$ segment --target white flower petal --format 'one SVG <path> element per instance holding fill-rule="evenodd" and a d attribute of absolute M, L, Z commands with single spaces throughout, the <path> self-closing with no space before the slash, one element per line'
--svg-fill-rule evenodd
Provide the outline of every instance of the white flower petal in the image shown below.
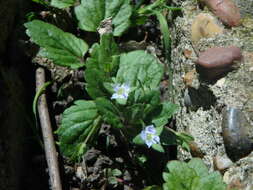
<path fill-rule="evenodd" d="M 116 93 L 114 93 L 111 98 L 112 99 L 118 99 L 119 97 L 120 96 Z"/>
<path fill-rule="evenodd" d="M 156 129 L 155 129 L 154 125 L 150 125 L 145 128 L 146 132 L 146 133 L 155 134 L 156 133 Z"/>
<path fill-rule="evenodd" d="M 154 126 L 155 125 L 150 125 L 146 127 L 144 127 L 146 128 L 142 130 L 140 134 L 140 136 L 145 143 L 149 148 L 154 144 L 159 144 L 160 142 L 160 138 L 157 134 L 156 136 L 156 130 Z"/>
<path fill-rule="evenodd" d="M 150 148 L 152 145 L 153 144 L 155 144 L 151 141 L 147 141 L 145 142 L 148 147 Z"/>
<path fill-rule="evenodd" d="M 121 84 L 115 84 L 113 88 L 114 92 L 116 92 L 112 95 L 111 99 L 119 99 L 119 98 L 123 99 L 127 99 L 128 97 L 129 91 L 130 93 L 130 88 L 128 84 L 124 84 L 120 85 Z"/>
<path fill-rule="evenodd" d="M 122 98 L 123 96 L 125 100 L 126 99 L 128 98 L 128 92 L 127 94 L 126 92 L 122 94 Z"/>
<path fill-rule="evenodd" d="M 126 93 L 129 93 L 130 89 L 130 86 L 127 84 L 123 84 L 122 87 L 123 88 L 125 89 Z"/>
<path fill-rule="evenodd" d="M 116 92 L 119 90 L 120 86 L 121 85 L 117 84 L 113 86 L 113 90 Z"/>
<path fill-rule="evenodd" d="M 152 140 L 156 143 L 154 144 L 159 144 L 160 142 L 160 137 L 158 136 L 154 136 Z"/>
<path fill-rule="evenodd" d="M 141 137 L 143 141 L 145 141 L 147 137 L 145 132 L 146 131 L 142 130 L 140 136 Z"/>

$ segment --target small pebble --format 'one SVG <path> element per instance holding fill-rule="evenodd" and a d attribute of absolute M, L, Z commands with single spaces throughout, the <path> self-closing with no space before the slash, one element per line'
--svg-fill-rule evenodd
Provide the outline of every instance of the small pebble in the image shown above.
<path fill-rule="evenodd" d="M 197 66 L 197 70 L 203 77 L 211 80 L 220 78 L 230 71 L 234 69 L 232 67 L 235 63 L 235 61 L 240 61 L 242 58 L 242 54 L 240 48 L 233 46 L 229 46 L 231 47 L 216 47 L 210 48 L 205 51 L 200 53 L 199 56 L 198 60 L 196 62 Z"/>
<path fill-rule="evenodd" d="M 196 74 L 196 70 L 194 70 L 196 69 L 192 70 L 188 72 L 184 75 L 183 80 L 186 86 L 191 86 L 194 79 L 197 78 Z"/>
<path fill-rule="evenodd" d="M 188 49 L 185 49 L 183 52 L 184 56 L 189 59 L 192 57 L 192 51 Z"/>
<path fill-rule="evenodd" d="M 84 180 L 86 177 L 84 172 L 81 166 L 78 166 L 76 169 L 76 177 L 80 179 L 80 180 Z"/>
<path fill-rule="evenodd" d="M 222 172 L 229 168 L 232 164 L 233 166 L 233 163 L 228 157 L 224 156 L 218 156 L 218 155 L 214 157 L 213 160 L 214 167 L 215 169 L 220 171 Z"/>
<path fill-rule="evenodd" d="M 217 22 L 214 17 L 208 14 L 202 13 L 200 13 L 194 20 L 191 27 L 191 38 L 193 42 L 197 42 L 202 38 L 207 38 L 214 37 L 215 35 L 223 33 L 223 29 L 219 24 L 218 26 Z"/>
<path fill-rule="evenodd" d="M 223 23 L 231 27 L 240 25 L 240 20 L 241 18 L 239 9 L 232 0 L 203 0 L 203 1 L 215 15 L 219 17 Z"/>

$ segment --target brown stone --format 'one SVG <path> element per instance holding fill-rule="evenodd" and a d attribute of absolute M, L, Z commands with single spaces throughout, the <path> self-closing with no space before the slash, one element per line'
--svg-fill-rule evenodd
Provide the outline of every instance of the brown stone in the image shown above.
<path fill-rule="evenodd" d="M 197 42 L 198 41 L 202 38 L 209 38 L 215 36 L 215 35 L 223 33 L 223 28 L 217 24 L 217 23 L 216 19 L 212 16 L 208 14 L 200 13 L 194 20 L 191 27 L 191 38 L 193 42 Z"/>
<path fill-rule="evenodd" d="M 236 26 L 240 25 L 240 18 L 241 20 L 240 12 L 239 8 L 236 6 L 232 0 L 203 0 L 204 3 L 210 8 L 212 12 L 220 18 L 223 23 L 229 26 Z"/>
<path fill-rule="evenodd" d="M 205 51 L 200 53 L 197 62 L 196 61 L 197 66 L 197 70 L 204 78 L 211 79 L 217 79 L 221 77 L 225 74 L 233 69 L 233 64 L 234 66 L 235 61 L 240 61 L 242 58 L 242 54 L 239 47 L 231 46 L 229 47 L 218 47 L 210 48 Z"/>

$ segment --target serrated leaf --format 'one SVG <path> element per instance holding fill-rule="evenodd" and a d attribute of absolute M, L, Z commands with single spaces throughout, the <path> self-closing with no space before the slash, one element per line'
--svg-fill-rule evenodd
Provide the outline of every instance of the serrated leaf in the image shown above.
<path fill-rule="evenodd" d="M 98 112 L 96 106 L 96 104 L 92 101 L 78 100 L 80 101 L 75 101 L 74 105 L 64 111 L 61 122 L 61 126 L 56 132 L 59 137 L 59 144 L 61 152 L 66 156 L 72 159 L 76 159 L 79 155 L 84 153 L 87 146 L 85 140 L 88 135 L 91 135 L 91 132 L 97 132 L 93 129 L 96 128 L 98 124 Z"/>
<path fill-rule="evenodd" d="M 141 50 L 137 50 L 126 54 L 122 54 L 120 57 L 120 64 L 118 72 L 117 71 L 116 81 L 121 84 L 124 83 L 128 84 L 131 87 L 136 87 L 143 88 L 147 88 L 150 90 L 155 90 L 157 89 L 161 79 L 163 75 L 164 70 L 162 65 L 158 63 L 157 59 L 152 55 L 147 53 L 146 52 Z"/>
<path fill-rule="evenodd" d="M 97 108 L 99 112 L 103 117 L 103 119 L 106 123 L 111 125 L 116 128 L 122 128 L 123 126 L 123 125 L 119 116 L 119 112 L 117 108 L 108 100 L 104 98 L 97 98 L 95 101 Z"/>
<path fill-rule="evenodd" d="M 119 36 L 130 27 L 130 17 L 132 13 L 132 8 L 130 4 L 129 0 L 82 0 L 80 5 L 79 6 L 75 8 L 75 12 L 76 16 L 79 21 L 79 27 L 84 30 L 87 31 L 96 32 L 101 23 L 104 19 L 112 18 L 112 22 L 114 30 L 113 32 L 114 36 Z"/>
<path fill-rule="evenodd" d="M 42 48 L 39 54 L 44 57 L 51 59 L 56 65 L 66 66 L 70 67 L 74 69 L 79 67 L 84 66 L 83 56 L 88 51 L 88 46 L 83 40 L 76 37 L 73 34 L 65 32 L 53 25 L 39 20 L 34 20 L 24 24 L 27 29 L 26 31 L 27 35 L 31 38 L 31 40 Z"/>
<path fill-rule="evenodd" d="M 203 177 L 207 175 L 208 175 L 208 170 L 204 163 L 203 162 L 200 158 L 196 158 L 192 159 L 192 160 L 188 162 L 188 166 L 196 171 L 197 175 L 199 176 L 203 176 Z"/>
<path fill-rule="evenodd" d="M 170 190 L 225 190 L 227 186 L 223 183 L 221 175 L 217 172 L 214 172 L 208 173 L 208 170 L 201 159 L 196 158 L 198 159 L 193 158 L 189 163 L 187 163 L 179 161 L 172 161 L 167 164 L 167 168 L 169 172 L 164 172 L 163 175 L 163 179 L 167 182 L 163 184 L 163 189 Z"/>
<path fill-rule="evenodd" d="M 100 40 L 100 44 L 94 44 L 91 49 L 91 57 L 87 59 L 86 64 L 85 79 L 87 83 L 86 88 L 86 89 L 89 95 L 94 99 L 98 97 L 106 96 L 106 90 L 104 87 L 104 83 L 107 82 L 111 82 L 111 78 L 110 77 L 116 74 L 115 71 L 117 69 L 119 62 L 119 58 L 116 56 L 120 53 L 119 52 L 117 45 L 114 40 L 112 35 L 110 34 L 104 34 L 106 35 L 102 35 Z M 96 78 L 94 81 L 94 76 L 96 76 Z"/>
<path fill-rule="evenodd" d="M 76 1 L 77 0 L 52 0 L 50 4 L 51 6 L 61 9 L 69 7 L 74 5 Z"/>
<path fill-rule="evenodd" d="M 178 161 L 172 161 L 167 164 L 167 168 L 170 172 L 169 175 L 169 179 L 170 177 L 169 183 L 173 183 L 174 187 L 169 187 L 173 190 L 191 190 L 191 188 L 192 184 L 196 177 L 198 177 L 195 171 L 192 169 L 188 167 L 187 163 L 182 162 Z M 173 182 L 171 181 L 173 178 Z"/>
<path fill-rule="evenodd" d="M 223 182 L 223 180 L 219 172 L 215 171 L 216 172 L 213 172 L 208 175 L 206 175 L 200 179 L 198 187 L 197 186 L 196 190 L 203 190 L 201 189 L 210 190 L 224 190 L 226 189 L 226 185 Z"/>

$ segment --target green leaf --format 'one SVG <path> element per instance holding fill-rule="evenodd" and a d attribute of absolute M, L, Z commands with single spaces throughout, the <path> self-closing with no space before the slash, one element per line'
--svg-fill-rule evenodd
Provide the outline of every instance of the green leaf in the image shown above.
<path fill-rule="evenodd" d="M 188 163 L 187 163 L 179 161 L 172 161 L 167 164 L 167 168 L 168 172 L 164 172 L 163 174 L 163 178 L 165 182 L 163 185 L 163 189 L 166 190 L 225 190 L 227 186 L 223 183 L 221 175 L 217 172 L 214 172 L 208 173 L 208 170 L 201 159 L 197 158 L 198 159 L 194 158 Z"/>
<path fill-rule="evenodd" d="M 49 4 L 46 0 L 32 0 L 33 2 L 46 6 L 50 5 Z"/>
<path fill-rule="evenodd" d="M 189 152 L 190 150 L 189 142 L 190 144 L 190 142 L 195 140 L 194 139 L 192 136 L 182 132 L 181 133 L 177 132 L 175 133 L 177 137 L 177 144 L 181 145 L 183 149 L 184 149 Z"/>
<path fill-rule="evenodd" d="M 73 69 L 78 68 L 84 65 L 83 57 L 85 53 L 86 53 L 88 49 L 88 45 L 82 40 L 74 36 L 73 34 L 65 32 L 53 25 L 37 20 L 32 21 L 24 24 L 27 29 L 26 31 L 27 35 L 31 38 L 31 40 L 42 48 L 39 54 L 43 57 L 51 59 L 55 64 L 63 66 L 67 66 L 73 68 Z"/>
<path fill-rule="evenodd" d="M 165 152 L 164 149 L 161 144 L 153 144 L 152 147 L 153 149 L 159 152 L 165 153 L 163 152 Z"/>
<path fill-rule="evenodd" d="M 116 80 L 119 83 L 125 83 L 130 85 L 130 87 L 137 87 L 152 90 L 153 90 L 157 89 L 164 72 L 163 67 L 162 65 L 158 63 L 157 59 L 152 55 L 147 53 L 146 52 L 141 50 L 137 50 L 126 54 L 122 54 L 120 58 L 120 64 L 119 69 L 117 73 Z"/>
<path fill-rule="evenodd" d="M 168 91 L 170 96 L 171 101 L 172 100 L 174 99 L 173 78 L 173 66 L 171 63 L 171 33 L 170 33 L 166 17 L 160 12 L 162 11 L 154 11 L 156 14 L 157 19 L 158 19 L 160 24 L 160 28 L 163 38 L 163 46 L 164 46 L 166 62 L 168 66 L 169 84 L 170 84 L 169 87 Z"/>
<path fill-rule="evenodd" d="M 145 143 L 140 136 L 140 134 L 137 135 L 137 136 L 133 138 L 133 143 L 140 145 L 144 145 Z"/>
<path fill-rule="evenodd" d="M 66 8 L 72 6 L 76 3 L 76 0 L 52 0 L 50 5 L 57 8 L 61 9 Z"/>
<path fill-rule="evenodd" d="M 137 160 L 140 165 L 143 166 L 143 164 L 147 162 L 148 159 L 146 155 L 142 154 L 143 155 L 137 155 Z"/>
<path fill-rule="evenodd" d="M 131 125 L 135 125 L 142 124 L 141 121 L 142 117 L 143 119 L 144 110 L 145 106 L 148 106 L 144 104 L 135 104 L 130 106 L 124 107 L 123 112 L 124 110 L 124 118 L 126 118 L 130 126 Z"/>
<path fill-rule="evenodd" d="M 174 113 L 178 110 L 179 106 L 175 104 L 173 104 L 169 102 L 164 102 L 162 105 L 162 109 L 160 114 L 152 120 L 152 124 L 153 122 L 157 128 L 158 127 L 166 125 L 168 121 L 168 119 L 170 119 Z"/>
<path fill-rule="evenodd" d="M 99 121 L 98 112 L 96 106 L 96 104 L 92 101 L 78 100 L 80 101 L 75 101 L 74 105 L 64 111 L 61 122 L 61 126 L 56 132 L 59 137 L 59 144 L 61 152 L 66 156 L 74 160 L 80 156 L 86 151 L 87 147 L 87 142 L 89 142 L 91 136 L 95 134 L 99 125 Z"/>
<path fill-rule="evenodd" d="M 151 91 L 147 91 L 142 95 L 144 96 L 140 96 L 139 102 L 142 103 L 148 103 L 152 105 L 156 105 L 160 104 L 160 90 L 149 90 Z"/>
<path fill-rule="evenodd" d="M 188 162 L 188 166 L 196 171 L 197 175 L 199 176 L 203 176 L 203 177 L 207 175 L 208 175 L 208 170 L 203 161 L 199 158 L 196 158 L 192 159 L 192 160 Z"/>
<path fill-rule="evenodd" d="M 116 177 L 112 176 L 110 176 L 109 178 L 108 176 L 108 180 L 109 184 L 114 185 L 116 185 L 118 182 Z"/>
<path fill-rule="evenodd" d="M 158 186 L 154 185 L 146 187 L 142 190 L 162 190 L 162 188 Z"/>
<path fill-rule="evenodd" d="M 112 175 L 116 177 L 118 177 L 122 175 L 122 172 L 118 169 L 113 169 L 112 171 Z"/>
<path fill-rule="evenodd" d="M 223 182 L 222 176 L 221 176 L 219 172 L 215 171 L 210 174 L 205 176 L 200 179 L 198 187 L 197 186 L 196 190 L 203 190 L 201 189 L 210 190 L 224 190 L 226 189 L 226 185 Z"/>
<path fill-rule="evenodd" d="M 79 22 L 79 27 L 84 30 L 87 31 L 96 32 L 101 23 L 104 19 L 112 18 L 112 23 L 114 30 L 113 32 L 114 36 L 118 36 L 122 35 L 122 33 L 128 29 L 130 25 L 130 19 L 132 12 L 132 8 L 130 4 L 129 0 L 82 0 L 80 5 L 79 6 L 75 8 L 75 13 L 77 18 Z"/>
<path fill-rule="evenodd" d="M 95 101 L 97 108 L 100 114 L 102 115 L 103 119 L 106 123 L 111 125 L 116 128 L 122 128 L 123 126 L 122 121 L 121 123 L 121 118 L 119 116 L 119 111 L 110 101 L 105 98 L 97 98 Z"/>
<path fill-rule="evenodd" d="M 196 177 L 198 177 L 195 171 L 192 169 L 188 167 L 187 163 L 182 162 L 178 161 L 172 161 L 167 164 L 167 168 L 170 172 L 167 176 L 167 182 L 165 178 L 164 180 L 171 185 L 172 190 L 184 190 L 182 189 L 189 190 L 187 189 L 191 190 L 191 188 L 192 184 Z M 173 188 L 172 186 L 173 184 Z"/>
<path fill-rule="evenodd" d="M 118 58 L 119 51 L 117 45 L 114 40 L 112 35 L 110 34 L 104 34 L 106 35 L 102 35 L 100 40 L 100 44 L 94 44 L 91 49 L 91 57 L 87 59 L 86 64 L 85 79 L 87 83 L 86 88 L 86 89 L 89 95 L 94 99 L 98 97 L 106 96 L 107 92 L 107 91 L 104 86 L 105 81 L 106 82 L 111 82 L 111 77 L 115 75 L 118 67 L 119 61 L 119 56 Z M 96 76 L 96 78 L 94 81 L 94 76 Z"/>
<path fill-rule="evenodd" d="M 162 145 L 177 145 L 177 136 L 173 133 L 172 132 L 167 130 L 163 130 L 160 136 L 160 141 Z"/>
<path fill-rule="evenodd" d="M 161 31 L 163 36 L 163 44 L 165 51 L 165 55 L 168 60 L 170 57 L 171 41 L 170 36 L 171 36 L 167 22 L 166 17 L 159 11 L 155 11 L 157 19 L 159 20 L 160 26 Z"/>

